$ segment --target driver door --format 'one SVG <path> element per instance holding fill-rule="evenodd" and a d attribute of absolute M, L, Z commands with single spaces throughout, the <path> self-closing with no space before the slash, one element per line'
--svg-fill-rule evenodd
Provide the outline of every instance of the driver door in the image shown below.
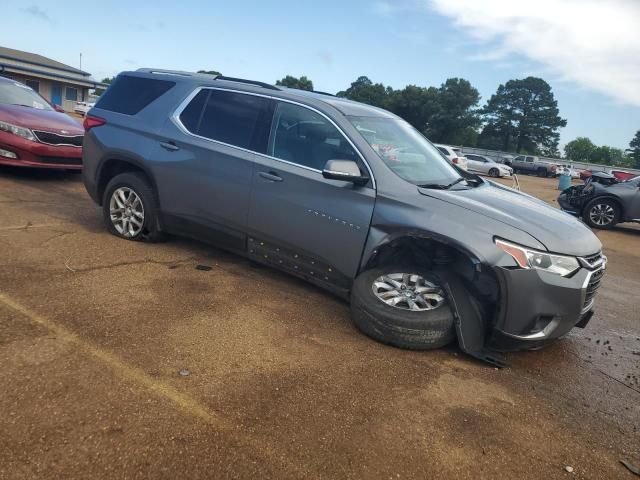
<path fill-rule="evenodd" d="M 365 173 L 361 159 L 352 144 L 326 116 L 304 106 L 278 100 L 274 111 L 267 154 L 255 160 L 248 218 L 249 240 L 248 246 L 249 254 L 263 261 L 320 283 L 347 289 L 356 274 L 368 232 L 375 201 L 375 191 L 370 184 L 358 187 L 351 182 L 325 179 L 321 173 L 327 161 L 333 159 L 356 161 Z"/>

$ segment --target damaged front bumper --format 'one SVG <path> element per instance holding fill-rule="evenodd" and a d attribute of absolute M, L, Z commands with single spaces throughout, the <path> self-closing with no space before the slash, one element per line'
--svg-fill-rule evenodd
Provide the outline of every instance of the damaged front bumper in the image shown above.
<path fill-rule="evenodd" d="M 539 348 L 565 335 L 573 328 L 586 326 L 593 314 L 594 297 L 602 279 L 606 265 L 606 257 L 599 254 L 578 259 L 582 267 L 569 278 L 535 269 L 521 269 L 501 267 L 494 267 L 500 283 L 500 301 L 494 327 L 488 342 L 491 348 L 502 351 Z"/>

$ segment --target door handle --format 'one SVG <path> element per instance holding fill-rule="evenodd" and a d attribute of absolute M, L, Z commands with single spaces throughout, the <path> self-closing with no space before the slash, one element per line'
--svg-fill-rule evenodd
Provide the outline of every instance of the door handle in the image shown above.
<path fill-rule="evenodd" d="M 279 182 L 283 181 L 282 177 L 281 177 L 274 172 L 259 172 L 259 176 L 269 181 L 274 182 Z"/>
<path fill-rule="evenodd" d="M 180 149 L 174 142 L 170 141 L 168 142 L 160 142 L 161 147 L 169 151 L 176 151 Z"/>

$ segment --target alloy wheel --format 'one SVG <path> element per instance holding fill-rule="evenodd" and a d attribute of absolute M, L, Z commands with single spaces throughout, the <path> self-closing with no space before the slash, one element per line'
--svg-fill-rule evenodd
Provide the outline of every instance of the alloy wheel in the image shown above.
<path fill-rule="evenodd" d="M 441 306 L 445 301 L 445 295 L 443 290 L 437 285 L 427 280 L 422 275 L 406 273 L 391 273 L 379 277 L 373 282 L 372 286 L 373 292 L 378 299 L 390 306 L 406 310 L 419 311 L 433 310 Z"/>
<path fill-rule="evenodd" d="M 589 214 L 590 220 L 595 224 L 600 226 L 604 226 L 608 225 L 614 221 L 615 215 L 615 211 L 611 205 L 605 204 L 596 204 L 590 209 Z"/>
<path fill-rule="evenodd" d="M 136 192 L 128 187 L 120 187 L 113 191 L 110 200 L 110 218 L 114 227 L 119 234 L 127 238 L 134 238 L 141 232 L 144 224 L 144 207 L 140 198 Z"/>

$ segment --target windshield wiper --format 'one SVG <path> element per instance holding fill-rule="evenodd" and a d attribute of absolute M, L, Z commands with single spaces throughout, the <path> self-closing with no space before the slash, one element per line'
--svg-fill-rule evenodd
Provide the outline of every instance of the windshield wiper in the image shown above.
<path fill-rule="evenodd" d="M 450 188 L 459 183 L 466 180 L 464 177 L 459 177 L 459 178 L 455 180 L 449 184 L 429 184 L 417 185 L 422 188 L 441 189 L 445 190 Z"/>
<path fill-rule="evenodd" d="M 19 104 L 11 104 L 13 105 L 26 107 L 31 108 L 36 108 L 32 106 L 33 105 Z"/>

